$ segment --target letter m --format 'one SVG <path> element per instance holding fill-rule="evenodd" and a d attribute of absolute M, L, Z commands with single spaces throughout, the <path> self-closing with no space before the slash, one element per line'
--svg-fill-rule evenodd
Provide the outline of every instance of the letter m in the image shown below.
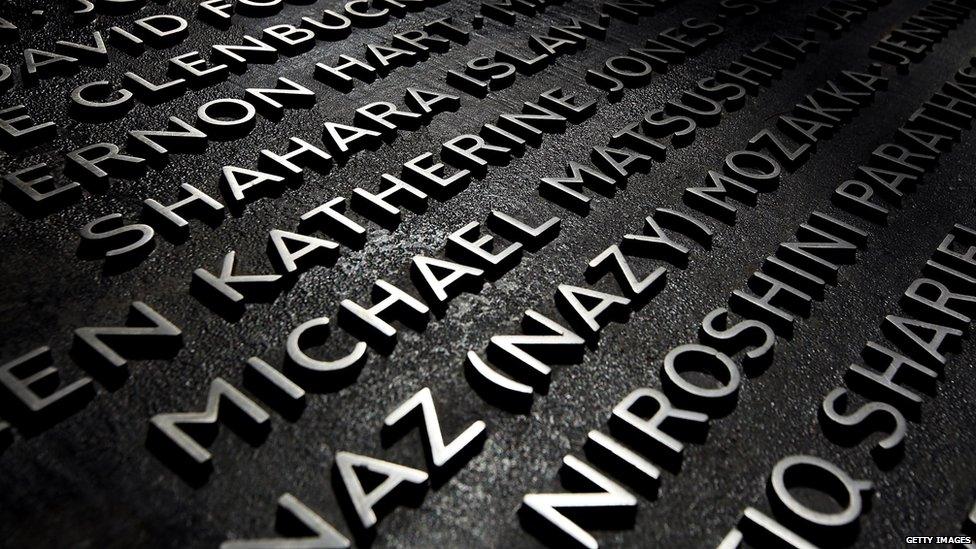
<path fill-rule="evenodd" d="M 683 197 L 686 204 L 704 213 L 729 224 L 735 224 L 737 208 L 726 201 L 726 196 L 730 196 L 739 201 L 752 205 L 756 203 L 758 191 L 751 187 L 718 172 L 709 170 L 706 180 L 706 186 L 698 187 L 690 187 L 686 189 Z"/>
<path fill-rule="evenodd" d="M 218 432 L 218 420 L 223 420 L 241 437 L 253 443 L 259 442 L 270 431 L 270 417 L 268 413 L 240 391 L 219 376 L 212 382 L 208 393 L 206 409 L 201 412 L 167 413 L 155 415 L 150 421 L 149 447 L 162 453 L 161 457 L 172 461 L 174 465 L 180 465 L 193 469 L 192 474 L 207 473 L 212 469 L 212 454 L 200 443 L 212 441 Z"/>

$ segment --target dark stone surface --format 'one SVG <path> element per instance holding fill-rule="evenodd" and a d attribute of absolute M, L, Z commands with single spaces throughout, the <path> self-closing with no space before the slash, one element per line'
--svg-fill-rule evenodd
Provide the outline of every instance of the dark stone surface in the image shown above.
<path fill-rule="evenodd" d="M 83 410 L 34 435 L 18 429 L 0 459 L 0 545 L 11 547 L 205 547 L 227 539 L 272 535 L 275 500 L 291 491 L 348 536 L 350 530 L 333 493 L 330 470 L 335 452 L 345 450 L 425 469 L 422 444 L 415 432 L 384 448 L 379 432 L 385 414 L 422 387 L 431 387 L 448 437 L 480 418 L 489 425 L 485 448 L 415 508 L 398 508 L 379 523 L 376 547 L 525 547 L 539 544 L 520 527 L 516 512 L 525 493 L 560 489 L 557 473 L 562 455 L 580 454 L 587 431 L 604 427 L 612 405 L 637 386 L 660 387 L 658 370 L 669 348 L 694 341 L 701 317 L 720 305 L 813 210 L 827 206 L 831 192 L 973 53 L 976 21 L 969 19 L 906 75 L 890 74 L 892 88 L 818 149 L 813 159 L 752 208 L 741 208 L 737 225 L 719 227 L 712 251 L 695 250 L 687 270 L 671 269 L 666 289 L 624 324 L 610 324 L 581 364 L 555 368 L 548 395 L 537 395 L 529 415 L 513 414 L 483 403 L 464 378 L 464 354 L 483 350 L 492 334 L 513 332 L 526 307 L 559 318 L 552 297 L 559 283 L 581 283 L 586 262 L 628 232 L 636 232 L 654 207 L 676 207 L 684 189 L 837 70 L 865 68 L 869 46 L 923 3 L 894 1 L 837 39 L 825 39 L 822 50 L 713 128 L 702 128 L 692 146 L 676 150 L 611 198 L 598 197 L 586 218 L 559 208 L 537 196 L 538 178 L 562 174 L 567 160 L 582 160 L 614 132 L 780 29 L 801 29 L 803 14 L 822 2 L 786 2 L 730 27 L 723 41 L 611 104 L 581 80 L 584 70 L 687 17 L 713 18 L 717 2 L 686 0 L 631 25 L 613 21 L 613 36 L 481 100 L 462 94 L 462 107 L 397 140 L 274 198 L 257 201 L 212 229 L 194 221 L 188 242 L 162 242 L 143 264 L 119 274 L 105 273 L 101 262 L 79 258 L 77 229 L 98 216 L 120 211 L 132 220 L 144 197 L 170 202 L 184 181 L 215 193 L 222 165 L 255 166 L 260 148 L 283 150 L 289 135 L 317 141 L 324 121 L 351 122 L 355 108 L 376 99 L 401 103 L 406 85 L 428 85 L 444 91 L 443 70 L 504 43 L 522 49 L 530 32 L 544 32 L 556 14 L 590 15 L 594 6 L 575 0 L 508 28 L 488 19 L 468 44 L 344 94 L 312 79 L 313 63 L 361 53 L 363 42 L 385 43 L 390 34 L 448 14 L 468 25 L 479 4 L 455 0 L 374 29 L 359 29 L 343 42 L 320 43 L 311 52 L 264 66 L 155 108 L 140 104 L 122 120 L 103 123 L 74 122 L 66 113 L 70 90 L 95 78 L 119 82 L 126 69 L 161 78 L 167 57 L 238 40 L 242 34 L 341 4 L 288 5 L 276 16 L 254 20 L 236 16 L 230 29 L 221 32 L 195 18 L 196 2 L 149 3 L 138 15 L 102 16 L 91 27 L 72 27 L 63 4 L 49 6 L 44 28 L 30 28 L 30 11 L 41 4 L 17 0 L 0 9 L 0 14 L 24 26 L 21 41 L 0 47 L 0 62 L 15 66 L 24 47 L 50 48 L 57 39 L 86 40 L 85 33 L 154 13 L 181 14 L 191 21 L 190 38 L 182 45 L 133 58 L 112 49 L 110 65 L 4 93 L 2 105 L 25 104 L 35 120 L 55 120 L 61 128 L 56 140 L 17 154 L 0 153 L 2 174 L 46 159 L 60 167 L 64 151 L 102 140 L 121 144 L 129 128 L 162 128 L 171 114 L 192 121 L 197 106 L 217 97 L 242 97 L 244 87 L 271 84 L 281 74 L 315 89 L 319 101 L 310 111 L 290 110 L 279 123 L 260 118 L 249 138 L 211 145 L 206 155 L 173 155 L 169 166 L 135 181 L 116 180 L 104 194 L 85 192 L 81 202 L 44 217 L 25 217 L 6 203 L 0 204 L 0 356 L 4 362 L 47 343 L 65 381 L 85 374 L 67 355 L 75 327 L 121 324 L 133 299 L 144 300 L 184 330 L 186 344 L 172 360 L 130 360 L 130 377 L 119 387 L 98 386 L 98 395 Z M 976 351 L 968 340 L 950 360 L 936 398 L 926 398 L 921 421 L 910 424 L 905 458 L 891 471 L 879 471 L 864 445 L 842 449 L 823 437 L 815 412 L 867 340 L 879 338 L 881 318 L 898 311 L 897 300 L 954 222 L 976 225 L 972 134 L 968 134 L 873 238 L 789 340 L 781 340 L 769 371 L 744 381 L 736 409 L 713 424 L 706 443 L 690 445 L 680 474 L 665 473 L 657 500 L 640 499 L 635 528 L 597 532 L 605 546 L 696 547 L 717 545 L 748 504 L 768 511 L 764 484 L 775 461 L 794 452 L 817 455 L 878 486 L 857 544 L 866 547 L 897 547 L 906 535 L 955 535 L 973 503 L 976 463 L 972 458 Z M 316 315 L 334 318 L 342 298 L 365 303 L 376 277 L 409 287 L 409 261 L 414 254 L 441 255 L 447 235 L 472 220 L 483 221 L 492 208 L 541 221 L 554 214 L 563 218 L 559 238 L 477 293 L 461 295 L 421 333 L 400 329 L 400 342 L 388 357 L 373 353 L 354 384 L 310 393 L 306 410 L 291 422 L 272 411 L 272 432 L 254 448 L 223 428 L 212 446 L 215 470 L 204 486 L 190 486 L 145 448 L 149 417 L 161 412 L 202 410 L 210 381 L 218 375 L 240 386 L 245 358 L 255 355 L 280 366 L 286 336 L 293 327 Z M 432 200 L 426 215 L 409 215 L 394 231 L 372 227 L 365 249 L 344 252 L 334 267 L 309 270 L 273 303 L 250 305 L 237 323 L 217 317 L 187 292 L 193 268 L 216 269 L 227 250 L 237 250 L 242 270 L 266 271 L 267 230 L 293 228 L 301 212 L 359 186 L 373 190 L 379 174 L 515 108 L 556 84 L 601 99 L 598 114 L 500 168 L 446 202 Z M 598 288 L 616 289 L 608 278 Z"/>

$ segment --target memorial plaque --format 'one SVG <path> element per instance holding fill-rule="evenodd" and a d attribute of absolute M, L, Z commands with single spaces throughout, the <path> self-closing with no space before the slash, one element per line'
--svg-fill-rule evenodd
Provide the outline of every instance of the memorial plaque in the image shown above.
<path fill-rule="evenodd" d="M 55 2 L 8 0 L 0 9 L 0 297 L 0 547 L 222 547 L 226 549 L 380 547 L 825 547 L 976 546 L 976 380 L 970 331 L 976 309 L 976 17 L 975 0 L 66 0 Z"/>

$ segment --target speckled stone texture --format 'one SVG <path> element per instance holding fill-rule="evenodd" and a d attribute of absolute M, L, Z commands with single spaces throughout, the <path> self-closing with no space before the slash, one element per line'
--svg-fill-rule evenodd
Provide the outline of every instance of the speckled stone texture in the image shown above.
<path fill-rule="evenodd" d="M 814 210 L 828 207 L 832 191 L 926 99 L 976 52 L 976 20 L 968 19 L 904 76 L 888 70 L 890 89 L 822 144 L 810 160 L 752 208 L 742 207 L 734 227 L 719 224 L 711 251 L 694 247 L 688 269 L 670 268 L 667 287 L 625 323 L 610 323 L 580 364 L 555 367 L 548 393 L 536 396 L 529 414 L 515 414 L 484 403 L 465 378 L 465 352 L 482 351 L 493 334 L 515 333 L 527 307 L 559 320 L 553 296 L 559 283 L 582 284 L 587 261 L 641 226 L 653 208 L 680 206 L 682 191 L 817 86 L 842 69 L 864 69 L 870 45 L 924 4 L 895 0 L 835 39 L 821 32 L 822 48 L 712 128 L 700 128 L 695 142 L 632 178 L 613 198 L 595 195 L 591 213 L 583 218 L 539 197 L 538 179 L 563 174 L 567 161 L 586 161 L 590 148 L 781 29 L 803 30 L 805 13 L 826 2 L 784 0 L 761 15 L 733 20 L 721 41 L 612 103 L 582 80 L 586 70 L 689 17 L 713 20 L 718 1 L 684 0 L 632 24 L 614 20 L 609 37 L 481 99 L 461 93 L 461 108 L 332 170 L 226 217 L 216 229 L 194 221 L 187 242 L 160 241 L 146 261 L 121 273 L 104 272 L 102 262 L 79 255 L 78 228 L 94 218 L 118 211 L 133 221 L 145 197 L 171 203 L 183 182 L 217 194 L 220 168 L 229 163 L 254 168 L 260 149 L 283 150 L 291 135 L 319 143 L 324 120 L 351 123 L 355 108 L 380 99 L 401 104 L 406 86 L 419 85 L 445 91 L 444 71 L 505 44 L 524 52 L 526 39 L 566 15 L 591 17 L 595 4 L 573 0 L 509 27 L 489 19 L 465 44 L 343 94 L 313 78 L 313 65 L 346 54 L 362 57 L 363 43 L 387 43 L 390 35 L 447 15 L 468 27 L 480 4 L 469 0 L 452 0 L 375 29 L 358 29 L 342 42 L 321 42 L 310 52 L 263 65 L 160 106 L 138 104 L 125 118 L 105 123 L 80 122 L 67 115 L 68 95 L 75 86 L 100 78 L 118 83 L 127 69 L 160 80 L 169 56 L 258 34 L 263 27 L 342 7 L 336 0 L 289 6 L 265 19 L 235 16 L 230 29 L 220 31 L 196 18 L 197 2 L 148 3 L 137 15 L 102 16 L 91 26 L 73 26 L 65 3 L 10 1 L 0 13 L 22 26 L 20 42 L 0 46 L 0 61 L 16 68 L 24 47 L 51 48 L 56 40 L 86 41 L 92 29 L 126 24 L 143 15 L 172 12 L 190 20 L 190 37 L 181 45 L 132 57 L 112 48 L 110 64 L 0 94 L 2 105 L 25 104 L 34 119 L 56 121 L 58 138 L 20 153 L 0 153 L 0 173 L 45 161 L 61 167 L 64 152 L 99 140 L 122 144 L 129 128 L 161 129 L 172 114 L 192 122 L 198 106 L 214 98 L 243 96 L 243 87 L 272 86 L 279 75 L 294 79 L 316 91 L 318 103 L 309 110 L 288 110 L 279 122 L 260 117 L 252 134 L 240 140 L 212 143 L 205 155 L 173 154 L 169 165 L 137 180 L 115 180 L 103 194 L 85 191 L 80 202 L 46 216 L 27 216 L 0 202 L 0 361 L 6 362 L 40 345 L 50 345 L 64 381 L 87 374 L 68 357 L 74 328 L 122 324 L 132 300 L 143 300 L 183 329 L 185 344 L 172 360 L 130 360 L 128 379 L 115 387 L 97 383 L 97 394 L 83 410 L 36 434 L 17 429 L 0 456 L 0 547 L 213 547 L 228 539 L 272 536 L 277 497 L 290 491 L 346 535 L 352 534 L 335 496 L 331 468 L 336 451 L 349 451 L 426 469 L 422 440 L 415 431 L 388 447 L 379 436 L 385 414 L 423 387 L 431 387 L 446 436 L 453 437 L 476 419 L 488 423 L 485 447 L 442 484 L 431 489 L 417 508 L 398 507 L 379 522 L 375 547 L 535 547 L 541 542 L 523 530 L 517 514 L 524 493 L 562 490 L 557 472 L 564 454 L 580 455 L 587 431 L 604 428 L 612 406 L 635 387 L 660 387 L 661 360 L 672 347 L 696 341 L 700 319 L 721 305 Z M 750 505 L 768 511 L 765 480 L 778 459 L 797 452 L 820 456 L 877 485 L 856 544 L 880 548 L 900 546 L 907 535 L 957 534 L 976 497 L 976 461 L 972 460 L 976 349 L 967 339 L 951 358 L 935 397 L 926 397 L 920 422 L 910 422 L 905 458 L 885 472 L 870 459 L 869 442 L 846 449 L 825 439 L 816 412 L 868 340 L 878 340 L 883 316 L 899 312 L 898 300 L 954 222 L 975 226 L 976 139 L 968 132 L 883 227 L 873 227 L 871 240 L 789 339 L 780 339 L 774 362 L 761 376 L 744 378 L 736 409 L 713 422 L 706 441 L 689 445 L 680 473 L 665 472 L 657 499 L 639 498 L 635 527 L 594 531 L 605 547 L 714 547 Z M 254 355 L 280 366 L 288 332 L 311 317 L 335 317 L 341 299 L 367 304 L 375 278 L 410 288 L 409 262 L 415 254 L 442 257 L 446 236 L 472 220 L 483 222 L 494 208 L 536 223 L 555 215 L 563 218 L 558 238 L 476 293 L 462 293 L 420 333 L 404 328 L 389 356 L 373 353 L 354 383 L 311 390 L 304 413 L 290 420 L 271 410 L 272 432 L 254 447 L 224 427 L 211 445 L 215 471 L 203 486 L 189 485 L 146 448 L 148 419 L 157 413 L 202 410 L 210 381 L 219 376 L 240 386 L 245 359 Z M 267 272 L 267 231 L 294 228 L 302 212 L 358 186 L 373 190 L 381 172 L 398 173 L 400 164 L 462 132 L 470 132 L 555 85 L 600 100 L 596 114 L 490 173 L 447 201 L 432 200 L 424 215 L 410 214 L 393 231 L 372 225 L 363 250 L 344 249 L 335 266 L 311 268 L 273 302 L 250 304 L 240 320 L 229 323 L 188 294 L 191 272 L 201 266 L 215 271 L 225 253 L 236 249 L 242 272 Z M 349 336 L 335 329 L 324 353 L 349 346 Z M 30 22 L 30 11 L 44 4 L 44 26 Z M 595 287 L 617 292 L 610 276 Z"/>

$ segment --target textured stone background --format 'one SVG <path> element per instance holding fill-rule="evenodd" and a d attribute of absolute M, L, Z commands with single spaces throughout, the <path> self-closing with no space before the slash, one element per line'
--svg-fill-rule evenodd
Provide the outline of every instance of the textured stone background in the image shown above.
<path fill-rule="evenodd" d="M 486 447 L 444 485 L 429 492 L 419 509 L 398 508 L 379 524 L 376 547 L 525 547 L 539 544 L 520 527 L 516 513 L 525 492 L 558 490 L 557 466 L 565 453 L 579 454 L 587 431 L 604 426 L 611 407 L 634 387 L 657 386 L 662 357 L 675 345 L 694 341 L 699 319 L 725 301 L 761 263 L 898 125 L 976 51 L 976 20 L 962 25 L 906 76 L 894 76 L 890 91 L 817 149 L 815 157 L 752 208 L 742 208 L 736 226 L 721 228 L 711 252 L 695 251 L 689 269 L 670 273 L 667 288 L 625 324 L 611 324 L 582 364 L 555 369 L 549 394 L 537 397 L 529 415 L 517 415 L 485 405 L 464 380 L 464 352 L 483 349 L 491 335 L 515 330 L 526 307 L 556 316 L 552 296 L 558 283 L 580 283 L 586 261 L 637 228 L 652 208 L 679 205 L 682 190 L 838 69 L 866 67 L 868 46 L 923 5 L 896 1 L 824 48 L 715 128 L 700 129 L 698 140 L 632 180 L 614 199 L 598 198 L 584 219 L 538 198 L 538 178 L 561 174 L 567 160 L 581 160 L 615 130 L 726 64 L 779 28 L 799 28 L 801 15 L 821 2 L 786 2 L 729 30 L 722 42 L 609 106 L 602 97 L 598 114 L 471 185 L 449 202 L 432 201 L 425 216 L 409 215 L 394 232 L 376 228 L 363 251 L 345 252 L 334 268 L 314 268 L 272 304 L 252 304 L 239 322 L 225 322 L 186 293 L 191 271 L 198 267 L 216 268 L 226 251 L 237 249 L 243 270 L 265 270 L 267 230 L 293 227 L 301 212 L 357 186 L 373 189 L 378 174 L 506 112 L 555 85 L 597 96 L 581 79 L 584 70 L 689 16 L 711 19 L 718 2 L 685 0 L 632 26 L 615 21 L 613 36 L 481 100 L 464 95 L 461 108 L 373 153 L 358 154 L 345 167 L 252 205 L 214 230 L 195 222 L 186 244 L 162 242 L 141 267 L 113 276 L 78 255 L 77 229 L 92 218 L 118 211 L 130 216 L 148 196 L 168 203 L 184 181 L 214 193 L 222 164 L 255 165 L 260 148 L 283 149 L 288 135 L 318 140 L 324 120 L 350 123 L 355 108 L 376 99 L 401 103 L 405 86 L 428 84 L 444 90 L 443 70 L 503 43 L 522 50 L 529 31 L 545 32 L 554 14 L 592 15 L 590 3 L 576 0 L 508 28 L 489 20 L 467 45 L 344 94 L 312 79 L 313 63 L 346 53 L 361 57 L 363 42 L 385 43 L 391 34 L 448 14 L 468 23 L 479 4 L 455 0 L 373 30 L 359 29 L 343 42 L 321 43 L 312 52 L 279 61 L 157 107 L 138 106 L 123 120 L 98 124 L 73 121 L 65 115 L 69 91 L 81 83 L 103 78 L 119 82 L 125 69 L 160 78 L 167 58 L 216 43 L 237 43 L 242 34 L 342 5 L 326 0 L 261 19 L 236 18 L 229 31 L 218 31 L 194 17 L 196 2 L 151 3 L 139 13 L 178 13 L 191 21 L 191 37 L 182 45 L 132 58 L 113 49 L 110 65 L 0 95 L 3 105 L 25 103 L 36 120 L 54 120 L 62 127 L 56 142 L 15 155 L 0 155 L 0 173 L 48 159 L 98 140 L 121 143 L 128 128 L 161 129 L 170 114 L 192 121 L 197 106 L 217 97 L 241 97 L 243 87 L 272 85 L 279 74 L 315 89 L 319 101 L 310 112 L 292 110 L 278 123 L 259 117 L 257 128 L 244 140 L 212 144 L 207 155 L 173 155 L 169 167 L 134 181 L 117 180 L 109 190 L 47 217 L 29 219 L 0 203 L 0 357 L 6 360 L 49 343 L 66 380 L 83 374 L 67 357 L 73 328 L 121 323 L 132 299 L 144 300 L 184 329 L 186 345 L 173 360 L 131 361 L 129 379 L 114 391 L 103 387 L 85 410 L 32 437 L 20 433 L 0 455 L 0 545 L 12 547 L 213 546 L 228 538 L 272 534 L 275 500 L 291 491 L 342 531 L 349 533 L 329 482 L 333 454 L 343 449 L 426 469 L 420 438 L 414 433 L 387 449 L 380 442 L 382 417 L 420 387 L 431 386 L 449 437 L 478 418 L 489 424 Z M 872 241 L 788 341 L 780 341 L 774 365 L 761 377 L 744 380 L 738 407 L 727 417 L 714 422 L 706 443 L 689 447 L 681 474 L 665 474 L 657 501 L 640 500 L 635 528 L 596 533 L 605 546 L 696 547 L 716 545 L 748 504 L 768 510 L 764 482 L 775 461 L 791 453 L 810 453 L 831 460 L 858 478 L 873 478 L 878 488 L 858 542 L 865 547 L 896 547 L 905 535 L 955 534 L 976 493 L 976 462 L 972 459 L 976 349 L 968 343 L 952 358 L 936 398 L 925 401 L 922 422 L 910 424 L 906 457 L 892 472 L 880 472 L 863 446 L 844 450 L 824 439 L 815 412 L 868 339 L 880 338 L 879 324 L 954 222 L 976 225 L 973 209 L 975 141 L 969 133 Z M 211 446 L 216 470 L 204 487 L 190 487 L 145 448 L 148 418 L 157 413 L 202 409 L 209 382 L 217 375 L 238 383 L 245 358 L 254 355 L 280 365 L 284 339 L 294 326 L 314 316 L 334 316 L 342 298 L 366 302 L 374 278 L 409 286 L 408 263 L 414 254 L 437 255 L 449 233 L 495 208 L 539 221 L 556 214 L 563 218 L 560 238 L 478 293 L 461 295 L 420 334 L 404 330 L 391 356 L 372 355 L 355 384 L 310 395 L 307 410 L 293 423 L 273 413 L 273 432 L 261 446 L 251 447 L 224 428 Z M 85 32 L 66 24 L 61 4 L 49 6 L 49 22 L 16 44 L 0 47 L 0 61 L 14 66 L 25 46 L 52 47 L 56 39 L 86 39 Z M 21 23 L 34 3 L 15 0 L 0 11 Z M 101 17 L 96 26 L 132 21 L 131 16 Z"/>

